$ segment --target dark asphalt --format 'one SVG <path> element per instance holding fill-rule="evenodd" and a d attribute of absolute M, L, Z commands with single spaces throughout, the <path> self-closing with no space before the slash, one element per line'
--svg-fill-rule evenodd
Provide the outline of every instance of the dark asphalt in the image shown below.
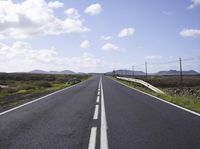
<path fill-rule="evenodd" d="M 1 116 L 0 117 L 0 149 L 82 149 L 86 149 L 88 145 L 88 141 L 90 133 L 90 126 L 92 119 L 98 86 L 99 81 L 99 77 L 98 77 L 80 84 L 71 88 L 26 106 Z"/>
<path fill-rule="evenodd" d="M 175 107 L 153 98 L 149 96 L 124 86 L 107 78 L 104 78 L 103 81 L 104 94 L 106 111 L 108 127 L 108 140 L 110 149 L 200 149 L 200 117 L 185 111 L 179 109 Z"/>
<path fill-rule="evenodd" d="M 10 112 L 0 116 L 0 149 L 87 149 L 89 140 L 91 127 L 95 125 L 98 129 L 96 149 L 99 149 L 100 143 L 100 122 L 101 118 L 99 110 L 99 119 L 94 122 L 93 117 L 96 101 L 98 86 L 100 77 L 98 76 L 89 80 L 51 96 L 45 98 L 16 110 Z M 102 81 L 104 94 L 105 108 L 108 128 L 107 132 L 109 149 L 200 149 L 200 117 L 182 110 L 146 95 L 126 87 L 116 82 L 105 77 L 102 77 Z"/>

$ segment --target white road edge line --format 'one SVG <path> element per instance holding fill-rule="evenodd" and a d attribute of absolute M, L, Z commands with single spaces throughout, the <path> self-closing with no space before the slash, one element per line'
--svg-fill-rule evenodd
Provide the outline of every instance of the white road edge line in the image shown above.
<path fill-rule="evenodd" d="M 96 104 L 97 103 L 99 103 L 99 98 L 101 97 L 97 96 Z"/>
<path fill-rule="evenodd" d="M 54 92 L 41 97 L 31 101 L 18 106 L 2 112 L 1 111 L 0 116 L 10 112 L 16 110 L 25 106 L 33 103 L 45 98 L 58 93 L 71 88 L 75 86 L 79 85 L 84 82 L 92 79 L 87 79 L 89 80 L 85 80 L 79 83 L 65 88 L 58 90 Z"/>
<path fill-rule="evenodd" d="M 97 127 L 93 127 L 92 126 L 91 131 L 89 142 L 88 149 L 95 149 L 96 145 L 96 137 L 97 131 Z"/>
<path fill-rule="evenodd" d="M 106 116 L 105 109 L 104 96 L 103 92 L 102 79 L 102 75 L 100 80 L 101 84 L 101 125 L 100 140 L 100 149 L 108 149 L 108 145 L 107 132 L 107 125 Z"/>
<path fill-rule="evenodd" d="M 116 80 L 113 80 L 120 84 L 132 89 L 147 95 L 149 96 L 157 99 L 168 104 L 180 109 L 188 112 L 193 114 L 197 116 L 200 116 L 200 113 L 198 113 L 188 109 L 175 104 L 165 100 L 155 96 L 144 92 L 135 88 L 131 87 Z"/>
<path fill-rule="evenodd" d="M 97 105 L 95 106 L 95 110 L 94 114 L 93 119 L 96 120 L 98 119 L 99 107 L 99 105 Z"/>

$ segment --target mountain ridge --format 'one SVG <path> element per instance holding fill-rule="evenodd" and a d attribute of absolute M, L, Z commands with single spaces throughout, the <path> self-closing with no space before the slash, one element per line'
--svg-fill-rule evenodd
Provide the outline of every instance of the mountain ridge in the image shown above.
<path fill-rule="evenodd" d="M 164 70 L 154 73 L 148 73 L 148 75 L 180 75 L 180 71 L 176 70 Z M 116 73 L 114 74 L 123 75 L 133 75 L 133 71 L 131 70 L 125 70 L 119 69 L 121 70 L 117 70 L 113 71 Z M 200 73 L 194 70 L 189 70 L 185 71 L 182 71 L 182 74 L 185 75 L 196 75 L 200 74 Z M 146 75 L 146 73 L 142 71 L 134 71 L 134 75 Z M 110 74 L 114 72 L 112 72 L 107 72 L 107 74 Z"/>
<path fill-rule="evenodd" d="M 47 71 L 36 69 L 28 72 L 29 73 L 42 74 L 76 74 L 76 73 L 70 70 L 56 71 Z"/>

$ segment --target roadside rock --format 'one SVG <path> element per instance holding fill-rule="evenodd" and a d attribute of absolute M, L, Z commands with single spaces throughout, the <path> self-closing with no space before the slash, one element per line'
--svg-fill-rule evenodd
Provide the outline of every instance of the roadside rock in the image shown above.
<path fill-rule="evenodd" d="M 170 95 L 174 95 L 178 96 L 176 95 L 181 96 L 192 96 L 198 99 L 200 99 L 200 87 L 184 87 L 182 88 L 165 88 L 164 90 L 170 94 Z"/>

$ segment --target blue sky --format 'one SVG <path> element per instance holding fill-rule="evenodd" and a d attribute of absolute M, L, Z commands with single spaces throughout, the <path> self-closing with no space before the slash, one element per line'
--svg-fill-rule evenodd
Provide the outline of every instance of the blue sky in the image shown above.
<path fill-rule="evenodd" d="M 79 1 L 69 0 L 52 1 L 38 0 L 14 1 L 0 1 L 0 71 L 10 72 L 21 71 L 29 71 L 34 69 L 53 70 L 60 70 L 69 69 L 78 72 L 104 72 L 111 71 L 115 69 L 130 69 L 134 65 L 136 70 L 144 70 L 144 62 L 147 61 L 150 72 L 154 72 L 167 69 L 179 69 L 178 61 L 179 57 L 190 60 L 183 61 L 183 66 L 184 70 L 188 70 L 193 69 L 200 72 L 200 21 L 199 17 L 200 11 L 200 0 L 142 0 L 95 0 L 83 0 Z M 174 63 L 167 63 L 172 61 Z"/>

